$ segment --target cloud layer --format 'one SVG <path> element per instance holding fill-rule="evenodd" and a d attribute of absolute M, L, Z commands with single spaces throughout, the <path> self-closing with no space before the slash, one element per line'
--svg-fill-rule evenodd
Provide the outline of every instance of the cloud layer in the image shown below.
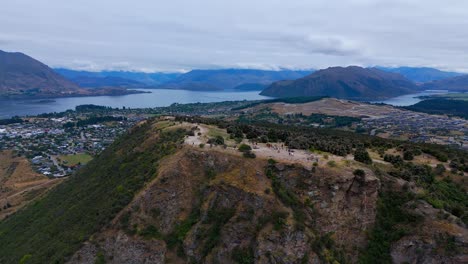
<path fill-rule="evenodd" d="M 282 1 L 278 0 L 243 0 L 231 1 L 209 0 L 177 0 L 165 1 L 143 0 L 135 1 L 113 0 L 72 0 L 68 1 L 58 0 L 39 1 L 35 0 L 18 0 L 3 2 L 0 20 L 0 49 L 10 51 L 21 51 L 39 59 L 52 66 L 89 70 L 115 69 L 120 70 L 175 71 L 203 68 L 237 67 L 274 69 L 283 68 L 320 68 L 337 65 L 429 66 L 450 70 L 468 71 L 468 1 L 404 0 L 321 0 L 317 1 L 305 0 Z"/>

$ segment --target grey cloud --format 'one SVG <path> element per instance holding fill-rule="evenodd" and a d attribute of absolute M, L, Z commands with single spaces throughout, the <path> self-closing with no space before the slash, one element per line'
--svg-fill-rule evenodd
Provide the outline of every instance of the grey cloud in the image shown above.
<path fill-rule="evenodd" d="M 43 61 L 49 65 L 93 70 L 110 69 L 157 71 L 182 70 L 201 68 L 237 67 L 270 69 L 289 68 L 318 68 L 336 65 L 384 65 L 435 66 L 445 69 L 467 69 L 468 39 L 468 2 L 451 0 L 444 1 L 428 0 L 296 0 L 287 2 L 278 0 L 249 0 L 227 1 L 212 0 L 134 1 L 115 0 L 49 1 L 24 0 L 3 2 L 0 20 L 0 49 L 24 52 Z"/>

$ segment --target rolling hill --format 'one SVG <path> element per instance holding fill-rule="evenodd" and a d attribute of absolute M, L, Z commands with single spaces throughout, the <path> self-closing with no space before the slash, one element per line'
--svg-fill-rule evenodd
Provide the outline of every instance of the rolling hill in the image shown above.
<path fill-rule="evenodd" d="M 362 100 L 369 100 L 382 99 L 410 93 L 417 91 L 418 87 L 412 82 L 399 74 L 386 72 L 375 68 L 368 69 L 355 66 L 347 67 L 333 67 L 318 71 L 297 80 L 280 81 L 272 84 L 261 92 L 262 95 L 278 97 L 320 96 L 326 96 L 349 99 Z"/>
<path fill-rule="evenodd" d="M 261 85 L 269 85 L 275 81 L 300 78 L 310 73 L 312 71 L 294 71 L 290 70 L 272 71 L 261 70 L 241 69 L 223 69 L 219 70 L 193 70 L 180 76 L 175 79 L 160 86 L 157 88 L 172 89 L 197 90 L 210 90 L 215 91 L 236 89 L 236 86 L 239 90 L 250 89 L 261 89 Z"/>

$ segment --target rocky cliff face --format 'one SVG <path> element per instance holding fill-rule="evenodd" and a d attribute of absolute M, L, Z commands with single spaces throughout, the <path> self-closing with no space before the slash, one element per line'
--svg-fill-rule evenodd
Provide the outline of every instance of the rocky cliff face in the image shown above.
<path fill-rule="evenodd" d="M 283 156 L 260 143 L 253 144 L 251 152 L 242 153 L 232 145 L 233 139 L 225 135 L 225 145 L 217 145 L 203 136 L 211 133 L 224 134 L 221 126 L 204 125 L 185 122 L 147 120 L 138 124 L 76 174 L 55 188 L 42 198 L 0 222 L 0 263 L 7 263 L 111 263 L 467 263 L 468 252 L 465 205 L 467 198 L 465 189 L 459 188 L 454 184 L 463 184 L 463 179 L 453 177 L 453 172 L 441 179 L 435 179 L 427 159 L 417 158 L 396 166 L 378 158 L 371 166 L 348 158 L 319 152 L 315 163 L 300 149 Z M 323 139 L 319 133 L 308 135 Z M 335 141 L 342 142 L 338 136 Z"/>
<path fill-rule="evenodd" d="M 244 158 L 217 150 L 208 150 L 185 147 L 175 155 L 165 160 L 157 178 L 153 181 L 105 228 L 93 236 L 72 258 L 68 263 L 95 263 L 101 259 L 109 263 L 357 263 L 375 235 L 374 227 L 381 225 L 378 215 L 382 213 L 382 193 L 390 191 L 398 195 L 419 191 L 413 185 L 387 175 L 377 177 L 372 171 L 364 168 L 365 175 L 355 175 L 352 168 L 338 168 L 318 167 L 311 170 L 297 164 L 284 164 Z M 402 209 L 417 220 L 410 223 L 399 222 L 398 226 L 406 232 L 390 246 L 391 263 L 462 263 L 466 260 L 468 232 L 459 219 L 420 200 L 413 200 L 403 204 Z"/>
<path fill-rule="evenodd" d="M 134 201 L 113 220 L 111 225 L 97 234 L 74 255 L 70 263 L 93 263 L 99 256 L 112 263 L 155 263 L 192 261 L 198 263 L 235 263 L 242 259 L 258 263 L 319 263 L 327 259 L 345 259 L 356 262 L 360 250 L 366 247 L 366 231 L 372 227 L 375 218 L 377 197 L 380 181 L 368 170 L 365 177 L 355 177 L 350 169 L 336 171 L 320 168 L 313 172 L 298 165 L 284 164 L 269 164 L 265 161 L 253 160 L 218 152 L 186 148 L 164 162 L 158 177 L 141 192 Z M 320 244 L 326 240 L 333 240 L 333 245 Z"/>

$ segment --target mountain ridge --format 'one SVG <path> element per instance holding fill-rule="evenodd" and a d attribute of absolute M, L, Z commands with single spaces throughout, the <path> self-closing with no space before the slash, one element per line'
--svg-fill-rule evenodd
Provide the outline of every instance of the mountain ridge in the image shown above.
<path fill-rule="evenodd" d="M 141 93 L 138 91 L 133 91 L 122 88 L 114 87 L 106 87 L 102 89 L 86 89 L 67 79 L 54 71 L 45 64 L 21 52 L 6 52 L 0 50 L 0 97 L 16 99 L 19 98 L 49 98 L 60 97 L 83 96 L 112 95 L 121 95 L 135 93 Z"/>
<path fill-rule="evenodd" d="M 406 66 L 396 67 L 388 67 L 376 66 L 375 68 L 385 71 L 389 72 L 398 73 L 402 75 L 408 79 L 418 83 L 424 83 L 436 80 L 439 80 L 458 76 L 463 75 L 463 73 L 443 71 L 435 68 L 425 67 L 410 67 Z"/>
<path fill-rule="evenodd" d="M 96 78 L 96 80 L 103 79 L 107 77 L 111 77 L 120 78 L 127 80 L 132 80 L 150 87 L 154 87 L 161 84 L 174 79 L 183 73 L 175 73 L 170 72 L 166 73 L 162 72 L 158 72 L 150 73 L 134 71 L 113 71 L 107 70 L 94 72 L 90 71 L 75 70 L 63 68 L 54 68 L 54 71 L 71 80 L 75 79 L 86 78 Z"/>
<path fill-rule="evenodd" d="M 390 73 L 373 68 L 369 69 L 356 66 L 350 66 L 346 67 L 332 67 L 317 71 L 305 77 L 295 80 L 279 81 L 274 83 L 262 91 L 261 95 L 280 97 L 319 96 L 330 96 L 344 99 L 371 100 L 378 98 L 387 98 L 411 93 L 417 91 L 418 87 L 412 82 L 401 75 L 396 73 Z"/>
<path fill-rule="evenodd" d="M 158 88 L 171 89 L 205 90 L 217 91 L 234 89 L 242 85 L 249 85 L 251 88 L 253 84 L 258 86 L 263 85 L 267 85 L 275 81 L 280 80 L 303 77 L 311 72 L 309 71 L 304 71 L 282 70 L 278 71 L 266 70 L 242 69 L 221 69 L 219 70 L 193 70 L 180 76 L 173 80 L 159 86 Z"/>

